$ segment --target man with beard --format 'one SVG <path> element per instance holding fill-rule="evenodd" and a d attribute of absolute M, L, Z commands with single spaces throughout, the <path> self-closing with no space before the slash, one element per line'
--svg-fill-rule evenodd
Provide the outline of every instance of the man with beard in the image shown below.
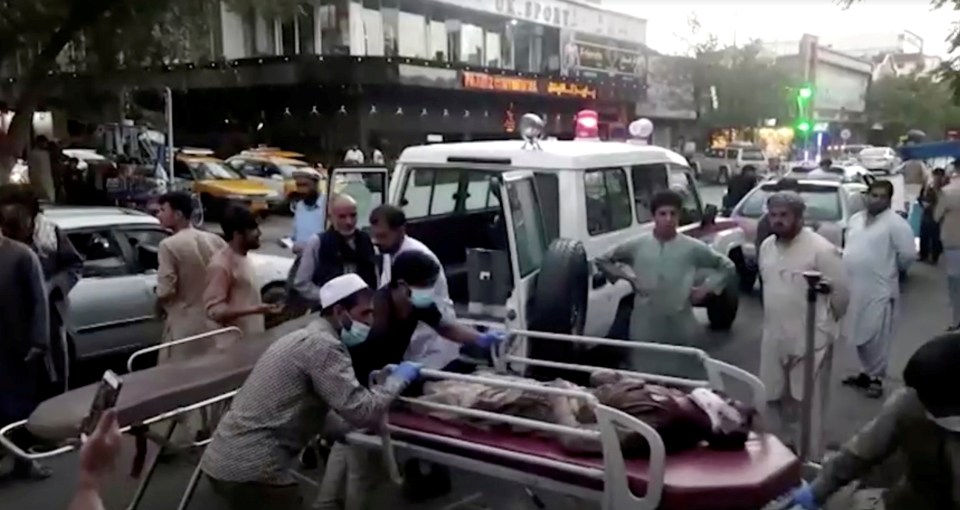
<path fill-rule="evenodd" d="M 960 384 L 960 333 L 947 333 L 931 340 L 917 350 L 908 361 L 903 373 L 904 388 L 893 393 L 875 418 L 863 428 L 824 464 L 816 479 L 809 486 L 805 485 L 792 494 L 789 503 L 805 510 L 817 510 L 837 491 L 864 476 L 896 454 L 903 474 L 900 481 L 884 492 L 880 505 L 872 508 L 891 510 L 946 509 L 960 508 L 960 493 L 957 489 L 957 476 L 960 458 L 960 395 L 956 390 Z"/>
<path fill-rule="evenodd" d="M 227 245 L 213 256 L 207 270 L 204 301 L 207 317 L 218 327 L 237 326 L 246 337 L 265 331 L 264 315 L 280 312 L 280 306 L 262 303 L 253 267 L 247 255 L 249 251 L 259 248 L 261 233 L 255 215 L 245 208 L 235 207 L 228 211 L 221 223 Z"/>
<path fill-rule="evenodd" d="M 357 205 L 353 198 L 344 194 L 339 194 L 332 199 L 330 205 L 331 227 L 327 230 L 310 238 L 301 255 L 301 260 L 294 281 L 294 287 L 300 298 L 309 303 L 315 310 L 318 305 L 319 290 L 325 283 L 338 276 L 350 273 L 358 274 L 372 289 L 377 287 L 376 253 L 370 236 L 357 228 Z"/>
<path fill-rule="evenodd" d="M 864 390 L 870 398 L 880 398 L 883 394 L 883 379 L 886 373 L 889 348 L 895 329 L 899 300 L 899 275 L 918 257 L 912 230 L 907 221 L 890 209 L 893 187 L 889 181 L 877 180 L 870 184 L 865 209 L 853 215 L 848 224 L 843 260 L 850 289 L 850 303 L 846 319 L 846 338 L 855 346 L 861 365 L 861 373 L 843 380 L 843 384 Z"/>
<path fill-rule="evenodd" d="M 325 229 L 326 214 L 325 199 L 320 194 L 318 189 L 319 179 L 319 174 L 314 171 L 298 171 L 295 175 L 296 189 L 299 200 L 296 204 L 294 213 L 292 237 L 294 254 L 299 256 L 314 235 L 322 233 Z"/>
<path fill-rule="evenodd" d="M 0 205 L 0 292 L 0 349 L 0 426 L 27 418 L 41 400 L 39 390 L 40 374 L 44 369 L 51 370 L 48 355 L 50 338 L 48 301 L 44 283 L 43 271 L 37 255 L 26 245 L 7 236 L 12 233 L 19 237 L 30 234 L 30 214 L 20 203 Z M 14 458 L 13 476 L 17 478 L 45 478 L 50 476 L 50 470 L 35 463 Z M 32 447 L 32 437 L 23 429 L 19 429 L 16 437 L 11 438 L 23 448 Z"/>
<path fill-rule="evenodd" d="M 814 460 L 822 456 L 822 418 L 826 408 L 832 358 L 832 345 L 841 332 L 839 322 L 847 309 L 848 293 L 839 249 L 822 236 L 805 227 L 803 222 L 805 205 L 800 195 L 791 191 L 782 191 L 771 195 L 767 202 L 767 214 L 773 235 L 764 240 L 759 250 L 759 268 L 763 281 L 763 295 L 764 313 L 759 376 L 767 387 L 767 397 L 772 417 L 779 417 L 781 432 L 795 444 L 798 436 L 799 405 L 803 398 L 803 357 L 805 353 L 806 324 L 805 319 L 807 285 L 803 272 L 819 271 L 832 288 L 829 299 L 818 301 L 816 312 L 815 360 L 816 364 L 810 452 Z"/>

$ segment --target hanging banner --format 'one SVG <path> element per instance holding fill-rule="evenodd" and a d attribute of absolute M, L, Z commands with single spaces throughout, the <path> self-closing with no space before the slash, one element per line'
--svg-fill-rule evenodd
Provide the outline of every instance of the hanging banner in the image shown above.
<path fill-rule="evenodd" d="M 626 76 L 641 79 L 645 78 L 647 71 L 647 58 L 641 51 L 607 46 L 579 40 L 573 31 L 562 31 L 561 36 L 561 75 L 575 77 L 582 76 L 586 77 L 605 76 Z"/>

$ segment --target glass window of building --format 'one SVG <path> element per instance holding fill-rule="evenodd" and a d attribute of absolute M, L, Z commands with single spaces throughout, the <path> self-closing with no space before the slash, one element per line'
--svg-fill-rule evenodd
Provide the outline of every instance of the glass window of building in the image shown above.
<path fill-rule="evenodd" d="M 351 42 L 351 54 L 374 56 L 382 56 L 385 54 L 384 47 L 384 35 L 383 18 L 380 8 L 380 0 L 363 0 L 360 15 L 360 29 L 359 40 L 355 41 Z M 357 49 L 353 46 L 359 46 Z M 360 43 L 355 45 L 354 42 Z"/>
<path fill-rule="evenodd" d="M 541 72 L 543 59 L 543 26 L 525 22 L 519 22 L 514 26 L 515 62 L 515 67 L 518 71 L 533 72 Z"/>
<path fill-rule="evenodd" d="M 432 58 L 427 42 L 429 38 L 429 20 L 426 14 L 428 6 L 426 2 L 406 0 L 401 5 L 398 18 L 398 51 L 400 56 L 425 59 Z"/>
<path fill-rule="evenodd" d="M 460 50 L 462 41 L 460 31 L 461 33 L 462 24 L 459 19 L 446 19 L 445 21 L 447 40 L 447 52 L 446 50 L 447 61 L 457 61 L 461 56 L 461 52 Z"/>
<path fill-rule="evenodd" d="M 316 50 L 316 9 L 314 5 L 310 3 L 302 3 L 299 7 L 299 11 L 297 17 L 297 26 L 299 41 L 298 53 L 303 54 L 314 54 L 318 53 Z"/>
<path fill-rule="evenodd" d="M 384 54 L 387 56 L 398 56 L 399 24 L 399 0 L 381 0 L 381 11 L 383 28 L 384 48 Z"/>
<path fill-rule="evenodd" d="M 296 16 L 283 19 L 279 19 L 275 22 L 278 38 L 278 46 L 280 49 L 280 54 L 287 55 L 293 55 L 297 54 L 296 48 L 297 44 Z"/>
<path fill-rule="evenodd" d="M 429 15 L 429 28 L 427 44 L 428 52 L 428 58 L 437 61 L 447 61 L 447 48 L 448 44 L 447 29 L 444 15 L 448 9 L 440 4 L 431 4 Z"/>
<path fill-rule="evenodd" d="M 484 31 L 480 26 L 469 23 L 463 23 L 461 29 L 460 62 L 479 66 L 484 64 L 484 57 L 483 57 L 485 41 L 484 40 Z"/>
<path fill-rule="evenodd" d="M 323 54 L 344 55 L 349 53 L 349 14 L 347 0 L 320 0 L 317 10 L 321 38 L 321 47 L 319 53 Z"/>

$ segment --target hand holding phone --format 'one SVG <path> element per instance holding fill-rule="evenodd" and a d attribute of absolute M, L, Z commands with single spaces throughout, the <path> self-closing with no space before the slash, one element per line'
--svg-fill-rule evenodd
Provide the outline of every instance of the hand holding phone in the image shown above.
<path fill-rule="evenodd" d="M 114 408 L 118 400 L 120 390 L 122 386 L 122 381 L 119 376 L 109 369 L 104 374 L 93 400 L 90 410 L 88 414 L 81 424 L 80 431 L 82 440 L 91 435 L 96 428 L 105 410 Z"/>

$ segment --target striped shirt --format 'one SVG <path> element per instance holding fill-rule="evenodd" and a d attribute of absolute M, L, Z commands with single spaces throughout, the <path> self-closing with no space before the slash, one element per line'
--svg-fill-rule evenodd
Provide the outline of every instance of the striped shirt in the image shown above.
<path fill-rule="evenodd" d="M 349 354 L 338 338 L 338 334 L 327 320 L 320 318 L 304 328 L 286 335 L 271 345 L 258 361 L 221 422 L 201 460 L 202 469 L 209 476 L 218 480 L 232 482 L 255 482 L 276 485 L 287 485 L 295 482 L 290 473 L 297 455 L 311 439 L 342 417 L 354 427 L 361 428 L 376 425 L 394 399 L 407 385 L 391 377 L 382 385 L 367 390 L 356 381 Z"/>

